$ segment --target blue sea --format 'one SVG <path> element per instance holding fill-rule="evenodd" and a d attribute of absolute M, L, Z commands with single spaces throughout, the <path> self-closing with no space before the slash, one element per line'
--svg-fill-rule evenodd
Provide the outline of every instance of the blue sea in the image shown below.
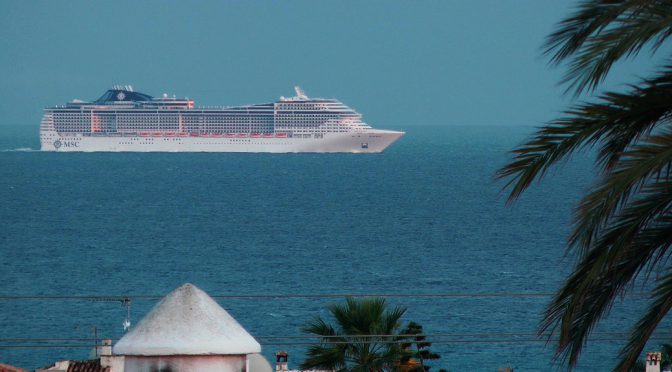
<path fill-rule="evenodd" d="M 288 350 L 291 368 L 303 361 L 306 340 L 263 338 L 269 336 L 302 336 L 301 327 L 316 315 L 328 317 L 327 305 L 342 302 L 341 294 L 397 294 L 387 299 L 390 305 L 408 308 L 404 320 L 420 322 L 441 359 L 432 365 L 452 371 L 492 371 L 509 366 L 518 371 L 558 370 L 553 347 L 534 336 L 545 305 L 575 263 L 572 255 L 565 256 L 565 241 L 569 231 L 573 206 L 591 185 L 594 173 L 590 154 L 577 155 L 508 207 L 502 183 L 493 179 L 494 172 L 509 159 L 507 153 L 531 134 L 534 128 L 509 126 L 434 126 L 404 127 L 408 134 L 381 154 L 59 153 L 39 153 L 37 126 L 3 125 L 0 132 L 0 296 L 131 295 L 162 296 L 184 283 L 192 283 L 212 295 L 275 295 L 262 297 L 216 298 L 262 344 L 264 355 L 273 363 L 276 350 Z M 126 311 L 119 302 L 82 299 L 0 299 L 0 334 L 4 345 L 19 345 L 18 339 L 91 338 L 95 326 L 98 337 L 121 338 Z M 59 359 L 83 359 L 89 356 L 89 348 L 1 348 L 0 362 L 31 368 L 48 365 Z M 578 371 L 609 370 L 625 338 L 604 333 L 585 350 Z M 645 299 L 627 296 L 600 327 L 599 332 L 625 332 L 634 322 Z M 136 324 L 158 300 L 149 298 L 132 300 L 131 321 Z M 286 297 L 287 295 L 339 295 L 335 296 Z M 421 296 L 436 294 L 462 294 L 466 296 Z M 47 345 L 34 340 L 20 345 Z"/>

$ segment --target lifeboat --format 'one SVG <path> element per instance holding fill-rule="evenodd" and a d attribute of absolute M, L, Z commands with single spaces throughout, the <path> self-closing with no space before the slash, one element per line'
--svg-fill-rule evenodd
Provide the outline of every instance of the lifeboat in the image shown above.
<path fill-rule="evenodd" d="M 269 137 L 273 137 L 273 133 L 264 133 L 263 136 L 268 138 Z"/>
<path fill-rule="evenodd" d="M 225 136 L 228 137 L 234 137 L 237 135 L 234 133 L 226 133 Z"/>
<path fill-rule="evenodd" d="M 187 133 L 181 132 L 177 134 L 178 136 L 182 137 L 186 137 L 190 134 Z"/>
<path fill-rule="evenodd" d="M 248 133 L 239 133 L 238 136 L 241 137 L 248 137 Z"/>
<path fill-rule="evenodd" d="M 177 134 L 173 132 L 168 132 L 164 134 L 165 136 L 169 137 L 173 137 Z"/>
<path fill-rule="evenodd" d="M 261 134 L 259 133 L 251 133 L 251 137 L 253 137 L 257 138 L 261 136 Z"/>
<path fill-rule="evenodd" d="M 139 136 L 148 136 L 151 134 L 147 132 L 141 132 L 140 131 Z"/>
<path fill-rule="evenodd" d="M 152 136 L 163 136 L 163 133 L 159 132 L 156 132 L 152 133 Z"/>
<path fill-rule="evenodd" d="M 192 137 L 198 137 L 201 135 L 198 133 L 190 133 L 188 134 Z"/>
<path fill-rule="evenodd" d="M 285 138 L 287 137 L 287 133 L 277 133 L 274 135 L 278 138 Z"/>

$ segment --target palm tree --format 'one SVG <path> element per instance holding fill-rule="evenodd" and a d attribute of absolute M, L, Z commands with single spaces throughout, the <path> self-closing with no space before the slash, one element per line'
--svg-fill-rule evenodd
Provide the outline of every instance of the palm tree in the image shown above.
<path fill-rule="evenodd" d="M 424 334 L 422 325 L 412 321 L 407 324 L 407 325 L 400 333 L 398 340 L 406 341 L 400 344 L 401 349 L 408 354 L 401 357 L 398 368 L 400 372 L 426 372 L 432 368 L 424 363 L 428 361 L 440 359 L 440 355 L 433 352 L 429 349 L 432 344 L 426 340 L 426 336 Z"/>
<path fill-rule="evenodd" d="M 514 160 L 498 171 L 498 177 L 506 179 L 510 192 L 509 201 L 513 200 L 544 175 L 550 167 L 581 149 L 596 148 L 599 174 L 596 186 L 578 204 L 568 246 L 580 258 L 572 273 L 547 307 L 540 328 L 540 334 L 558 335 L 557 355 L 567 361 L 569 370 L 574 367 L 592 330 L 609 311 L 616 298 L 626 293 L 638 277 L 649 278 L 653 270 L 664 273 L 654 281 L 649 307 L 634 325 L 628 342 L 621 351 L 615 370 L 626 371 L 635 363 L 645 344 L 661 320 L 672 307 L 672 268 L 665 263 L 672 240 L 672 72 L 672 64 L 660 68 L 655 74 L 632 85 L 624 92 L 603 92 L 587 102 L 573 106 L 564 116 L 543 126 L 530 139 L 513 151 Z M 637 54 L 643 50 L 650 50 L 652 54 L 660 51 L 659 47 L 672 35 L 672 0 L 583 0 L 575 12 L 559 24 L 557 30 L 547 38 L 546 52 L 556 64 L 567 63 L 569 68 L 564 81 L 577 95 L 595 91 L 617 61 Z"/>
<path fill-rule="evenodd" d="M 359 371 L 364 372 L 393 371 L 403 353 L 395 339 L 395 335 L 401 326 L 400 319 L 407 310 L 397 307 L 388 310 L 384 298 L 372 298 L 356 299 L 348 296 L 344 305 L 336 304 L 330 305 L 329 310 L 335 322 L 333 326 L 318 316 L 304 327 L 304 332 L 320 336 L 321 342 L 308 348 L 306 360 L 301 364 L 301 369 L 323 369 L 339 371 Z"/>

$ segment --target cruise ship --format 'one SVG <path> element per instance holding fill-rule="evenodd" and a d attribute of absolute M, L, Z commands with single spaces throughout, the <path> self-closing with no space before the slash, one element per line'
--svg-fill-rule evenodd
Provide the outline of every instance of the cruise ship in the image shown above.
<path fill-rule="evenodd" d="M 135 91 L 132 86 L 114 86 L 95 101 L 89 102 L 74 100 L 66 105 L 46 108 L 40 127 L 41 151 L 118 152 L 265 152 L 280 153 L 303 152 L 328 152 L 373 153 L 381 152 L 405 133 L 400 131 L 374 129 L 363 122 L 361 115 L 336 99 L 309 98 L 299 87 L 295 87 L 296 96 L 288 98 L 282 97 L 276 102 L 230 107 L 195 107 L 193 100 L 188 98 L 181 99 L 165 95 L 157 98 Z"/>

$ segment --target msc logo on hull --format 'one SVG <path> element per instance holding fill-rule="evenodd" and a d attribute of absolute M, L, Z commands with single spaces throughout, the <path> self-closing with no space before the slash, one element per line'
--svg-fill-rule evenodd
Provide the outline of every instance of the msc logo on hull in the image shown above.
<path fill-rule="evenodd" d="M 79 146 L 79 142 L 73 141 L 64 141 L 56 140 L 53 144 L 56 149 L 60 149 L 61 147 L 70 148 L 78 148 Z"/>

